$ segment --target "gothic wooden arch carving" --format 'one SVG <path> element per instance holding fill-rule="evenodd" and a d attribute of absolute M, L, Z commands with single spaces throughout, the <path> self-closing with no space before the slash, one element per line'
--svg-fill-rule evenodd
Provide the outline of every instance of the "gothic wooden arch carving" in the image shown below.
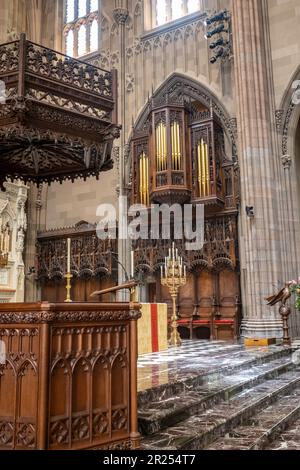
<path fill-rule="evenodd" d="M 232 145 L 232 155 L 237 158 L 237 129 L 236 118 L 231 116 L 219 99 L 210 89 L 198 81 L 179 73 L 173 73 L 153 94 L 152 99 L 155 104 L 165 103 L 167 99 L 170 103 L 174 101 L 182 101 L 183 102 L 192 99 L 199 101 L 208 107 L 212 107 L 214 112 L 220 121 L 227 137 Z M 134 126 L 135 131 L 142 131 L 145 127 L 149 110 L 149 103 L 147 103 L 138 117 Z"/>

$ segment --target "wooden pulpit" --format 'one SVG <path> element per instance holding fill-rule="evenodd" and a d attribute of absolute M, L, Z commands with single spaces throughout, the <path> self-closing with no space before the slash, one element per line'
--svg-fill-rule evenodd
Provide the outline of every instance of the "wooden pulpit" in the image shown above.
<path fill-rule="evenodd" d="M 140 440 L 137 424 L 137 321 L 141 316 L 139 303 L 70 303 L 54 304 L 44 303 L 0 304 L 0 333 L 5 359 L 0 367 L 0 427 L 1 433 L 0 450 L 73 450 L 96 449 L 133 449 L 139 447 Z"/>

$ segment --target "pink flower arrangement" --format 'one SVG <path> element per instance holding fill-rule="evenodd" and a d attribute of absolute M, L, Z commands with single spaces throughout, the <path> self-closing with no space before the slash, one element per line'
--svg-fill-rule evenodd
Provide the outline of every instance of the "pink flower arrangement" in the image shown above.
<path fill-rule="evenodd" d="M 290 282 L 290 292 L 296 295 L 296 302 L 295 306 L 298 311 L 300 311 L 300 278 L 299 276 L 298 281 L 294 280 Z"/>

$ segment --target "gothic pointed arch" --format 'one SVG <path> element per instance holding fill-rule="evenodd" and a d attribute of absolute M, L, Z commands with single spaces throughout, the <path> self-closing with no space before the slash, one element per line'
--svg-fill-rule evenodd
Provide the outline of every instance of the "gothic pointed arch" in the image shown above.
<path fill-rule="evenodd" d="M 282 98 L 280 106 L 276 113 L 276 118 L 277 130 L 280 135 L 280 142 L 282 155 L 291 155 L 294 153 L 295 137 L 300 116 L 300 105 L 295 98 L 300 97 L 300 93 L 297 92 L 297 82 L 298 80 L 300 85 L 300 65 L 299 65 L 291 78 Z"/>
<path fill-rule="evenodd" d="M 197 100 L 209 108 L 212 107 L 213 111 L 218 118 L 232 146 L 232 155 L 237 158 L 237 142 L 236 119 L 230 115 L 226 108 L 214 92 L 202 83 L 192 78 L 179 73 L 173 73 L 153 94 L 152 99 L 155 104 L 170 102 L 187 102 L 190 100 Z M 149 110 L 148 102 L 139 115 L 134 125 L 136 130 L 142 130 L 146 124 Z"/>

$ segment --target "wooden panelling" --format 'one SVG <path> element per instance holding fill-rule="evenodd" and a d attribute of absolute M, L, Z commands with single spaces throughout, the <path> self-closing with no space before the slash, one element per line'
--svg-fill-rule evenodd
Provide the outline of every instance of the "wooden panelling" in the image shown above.
<path fill-rule="evenodd" d="M 0 450 L 45 449 L 55 450 L 99 448 L 136 448 L 139 444 L 139 436 L 137 430 L 137 398 L 136 385 L 137 347 L 136 322 L 140 315 L 140 304 L 103 304 L 97 303 L 55 304 L 44 303 L 40 304 L 0 304 L 0 339 L 6 343 L 7 357 L 6 363 L 0 370 Z"/>
<path fill-rule="evenodd" d="M 178 308 L 180 315 L 181 318 L 190 317 L 193 315 L 194 309 L 194 284 L 193 275 L 189 275 L 187 278 L 187 283 L 180 289 L 178 297 Z"/>

